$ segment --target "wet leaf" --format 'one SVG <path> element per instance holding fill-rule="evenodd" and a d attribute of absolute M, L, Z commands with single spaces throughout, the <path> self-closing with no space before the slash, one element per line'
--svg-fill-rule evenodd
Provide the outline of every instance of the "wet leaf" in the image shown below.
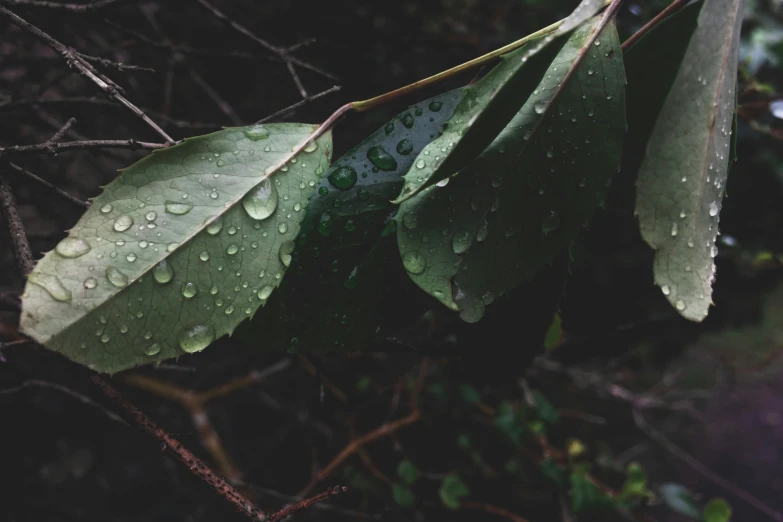
<path fill-rule="evenodd" d="M 443 478 L 439 491 L 439 495 L 443 504 L 448 508 L 454 510 L 458 509 L 460 507 L 461 499 L 469 494 L 469 488 L 457 475 L 449 474 Z"/>
<path fill-rule="evenodd" d="M 725 499 L 720 498 L 716 498 L 709 501 L 704 507 L 702 511 L 702 518 L 704 522 L 730 522 L 732 514 L 732 508 Z"/>
<path fill-rule="evenodd" d="M 445 185 L 430 187 L 402 204 L 396 217 L 398 242 L 403 263 L 415 283 L 451 309 L 458 310 L 465 321 L 474 322 L 483 317 L 484 307 L 500 295 L 535 274 L 575 237 L 603 199 L 609 182 L 618 169 L 625 125 L 623 64 L 615 25 L 610 20 L 598 34 L 602 21 L 596 18 L 578 28 L 563 47 L 529 99 L 500 134 L 480 156 Z"/>
<path fill-rule="evenodd" d="M 415 502 L 415 497 L 411 489 L 404 485 L 398 483 L 394 483 L 392 490 L 393 498 L 398 505 L 404 508 L 409 508 L 413 506 Z"/>
<path fill-rule="evenodd" d="M 275 290 L 290 264 L 301 215 L 292 207 L 306 204 L 318 179 L 316 172 L 328 168 L 332 137 L 328 133 L 293 159 L 292 151 L 303 144 L 316 127 L 302 124 L 277 124 L 229 129 L 191 139 L 147 157 L 128 168 L 104 190 L 56 249 L 46 254 L 30 276 L 23 302 L 22 329 L 36 340 L 74 360 L 102 372 L 113 372 L 202 350 L 214 340 L 232 332 L 241 321 L 252 316 Z"/>
<path fill-rule="evenodd" d="M 416 159 L 415 167 L 406 174 L 405 184 L 400 195 L 394 203 L 398 204 L 412 197 L 423 189 L 457 173 L 486 148 L 511 119 L 532 92 L 551 61 L 563 45 L 565 35 L 594 16 L 604 5 L 603 0 L 583 0 L 554 32 L 504 56 L 502 62 L 476 84 L 465 88 L 465 96 L 455 111 L 443 135 L 428 145 Z"/>
<path fill-rule="evenodd" d="M 699 14 L 697 26 L 689 40 L 679 68 L 656 119 L 638 175 L 636 208 L 642 237 L 655 250 L 654 277 L 667 299 L 684 318 L 700 322 L 706 317 L 710 304 L 715 271 L 713 259 L 717 253 L 718 218 L 731 158 L 731 134 L 735 107 L 737 58 L 743 0 L 714 0 L 703 4 Z"/>
<path fill-rule="evenodd" d="M 669 508 L 676 512 L 687 516 L 695 520 L 700 520 L 699 508 L 692 494 L 685 486 L 675 483 L 667 483 L 659 486 L 659 492 L 663 500 Z"/>

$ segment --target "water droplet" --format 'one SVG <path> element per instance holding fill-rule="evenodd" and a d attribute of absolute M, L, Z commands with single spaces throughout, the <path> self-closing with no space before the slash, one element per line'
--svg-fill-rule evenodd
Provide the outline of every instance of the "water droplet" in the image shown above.
<path fill-rule="evenodd" d="M 113 210 L 113 206 L 110 204 L 106 204 L 101 207 L 100 211 L 105 214 L 110 212 Z"/>
<path fill-rule="evenodd" d="M 442 102 L 438 101 L 432 101 L 429 105 L 429 109 L 434 112 L 439 112 L 442 106 Z"/>
<path fill-rule="evenodd" d="M 128 262 L 134 262 L 137 258 L 136 254 L 132 252 L 128 254 L 127 254 L 126 258 Z"/>
<path fill-rule="evenodd" d="M 414 146 L 411 140 L 407 139 L 403 139 L 397 143 L 396 149 L 397 153 L 401 155 L 408 155 L 414 150 Z"/>
<path fill-rule="evenodd" d="M 205 262 L 209 260 L 209 253 L 206 251 L 202 251 L 199 255 L 199 259 Z"/>
<path fill-rule="evenodd" d="M 121 288 L 127 286 L 129 280 L 127 276 L 115 267 L 107 267 L 105 270 L 106 277 L 111 284 L 116 287 Z"/>
<path fill-rule="evenodd" d="M 554 211 L 550 211 L 548 215 L 543 218 L 541 226 L 543 234 L 547 234 L 554 231 L 558 229 L 560 225 L 560 218 L 558 214 Z"/>
<path fill-rule="evenodd" d="M 195 296 L 197 292 L 197 288 L 195 284 L 191 282 L 187 282 L 181 287 L 181 292 L 184 297 L 189 299 Z"/>
<path fill-rule="evenodd" d="M 387 123 L 384 129 L 386 135 L 390 135 L 394 130 L 394 123 L 392 122 L 388 122 L 390 123 Z"/>
<path fill-rule="evenodd" d="M 416 163 L 415 166 L 419 169 L 423 169 L 426 165 L 425 161 L 423 159 L 419 159 Z"/>
<path fill-rule="evenodd" d="M 402 219 L 403 225 L 406 229 L 410 230 L 414 230 L 417 226 L 418 222 L 417 216 L 415 212 L 404 212 Z"/>
<path fill-rule="evenodd" d="M 85 280 L 83 284 L 84 288 L 91 289 L 95 288 L 96 287 L 98 283 L 97 279 L 90 277 Z"/>
<path fill-rule="evenodd" d="M 170 214 L 177 215 L 182 215 L 186 214 L 191 211 L 192 205 L 188 204 L 175 202 L 171 201 L 167 201 L 164 207 L 166 212 Z"/>
<path fill-rule="evenodd" d="M 685 308 L 685 303 L 681 300 L 677 300 L 675 304 L 676 309 L 679 311 L 683 311 Z"/>
<path fill-rule="evenodd" d="M 239 250 L 239 249 L 238 245 L 234 244 L 232 244 L 227 247 L 226 252 L 228 255 L 232 255 L 236 254 Z"/>
<path fill-rule="evenodd" d="M 214 236 L 218 234 L 222 228 L 222 217 L 218 217 L 212 221 L 206 228 L 207 233 Z"/>
<path fill-rule="evenodd" d="M 670 289 L 668 285 L 662 285 L 661 288 L 662 293 L 667 296 L 670 295 Z"/>
<path fill-rule="evenodd" d="M 151 222 L 155 220 L 157 217 L 157 213 L 154 211 L 148 211 L 145 215 L 146 220 Z"/>
<path fill-rule="evenodd" d="M 424 257 L 418 252 L 408 252 L 404 254 L 402 260 L 403 264 L 407 271 L 413 274 L 421 274 L 425 271 L 426 267 L 426 261 Z"/>
<path fill-rule="evenodd" d="M 172 267 L 168 264 L 166 260 L 161 260 L 153 269 L 153 277 L 156 282 L 162 284 L 168 283 L 173 277 L 174 273 Z"/>
<path fill-rule="evenodd" d="M 356 170 L 350 166 L 342 166 L 331 172 L 327 177 L 332 186 L 341 190 L 348 190 L 354 186 L 358 178 Z"/>
<path fill-rule="evenodd" d="M 548 104 L 546 101 L 539 101 L 534 103 L 534 110 L 536 114 L 543 114 L 547 108 Z"/>
<path fill-rule="evenodd" d="M 107 343 L 110 341 L 110 337 L 108 334 L 105 334 L 101 335 L 100 339 L 102 343 Z"/>
<path fill-rule="evenodd" d="M 261 182 L 242 198 L 242 204 L 249 217 L 256 220 L 262 220 L 266 219 L 274 213 L 277 207 L 279 198 L 277 189 L 270 179 L 266 179 Z"/>
<path fill-rule="evenodd" d="M 409 129 L 413 127 L 415 122 L 414 118 L 410 113 L 406 113 L 406 114 L 402 116 L 401 121 L 404 126 Z"/>
<path fill-rule="evenodd" d="M 278 225 L 278 231 L 280 234 L 284 234 L 286 233 L 288 229 L 288 225 L 287 224 L 283 222 Z"/>
<path fill-rule="evenodd" d="M 397 169 L 397 161 L 389 153 L 379 146 L 372 146 L 366 153 L 367 158 L 373 165 L 382 170 L 387 171 L 393 171 Z"/>
<path fill-rule="evenodd" d="M 444 179 L 436 183 L 436 186 L 441 188 L 446 186 L 449 182 L 449 178 L 444 178 Z M 452 196 L 454 195 L 450 195 L 450 197 Z"/>
<path fill-rule="evenodd" d="M 551 147 L 550 146 L 547 150 L 546 154 L 547 158 L 552 158 L 554 155 L 554 149 Z"/>
<path fill-rule="evenodd" d="M 292 259 L 292 254 L 295 245 L 293 241 L 288 241 L 283 243 L 280 247 L 279 252 L 279 258 L 281 262 L 285 267 L 289 267 L 291 263 Z"/>
<path fill-rule="evenodd" d="M 261 287 L 257 294 L 257 297 L 261 300 L 265 300 L 269 298 L 274 289 L 273 287 L 269 285 L 264 285 L 266 286 Z"/>
<path fill-rule="evenodd" d="M 91 250 L 90 244 L 81 238 L 67 237 L 58 243 L 55 249 L 56 253 L 65 258 L 76 258 L 85 254 Z"/>
<path fill-rule="evenodd" d="M 472 242 L 471 234 L 465 230 L 464 232 L 460 232 L 454 235 L 452 239 L 452 249 L 455 254 L 463 254 L 467 252 Z"/>
<path fill-rule="evenodd" d="M 244 131 L 245 135 L 252 141 L 257 141 L 267 139 L 271 133 L 262 125 L 255 125 L 255 126 L 247 128 Z"/>
<path fill-rule="evenodd" d="M 209 345 L 215 338 L 215 331 L 212 326 L 204 325 L 198 325 L 182 332 L 179 337 L 179 344 L 182 350 L 187 353 L 193 353 L 201 351 Z"/>
<path fill-rule="evenodd" d="M 154 343 L 148 347 L 144 350 L 145 355 L 152 356 L 157 355 L 161 350 L 161 345 L 158 343 Z"/>
<path fill-rule="evenodd" d="M 227 315 L 231 315 L 235 309 L 234 305 L 232 304 L 227 307 L 224 312 Z"/>
<path fill-rule="evenodd" d="M 717 246 L 713 245 L 710 248 L 710 256 L 714 258 L 715 257 L 717 256 L 718 252 Z"/>
<path fill-rule="evenodd" d="M 129 229 L 133 224 L 133 220 L 129 215 L 123 215 L 116 219 L 113 225 L 114 230 L 118 232 L 123 232 Z"/>
<path fill-rule="evenodd" d="M 714 217 L 718 214 L 719 210 L 718 206 L 716 202 L 711 202 L 709 206 L 709 215 L 713 217 Z"/>
<path fill-rule="evenodd" d="M 312 141 L 306 145 L 303 150 L 303 151 L 307 153 L 311 153 L 318 149 L 318 145 L 316 141 Z"/>
<path fill-rule="evenodd" d="M 44 289 L 54 300 L 61 302 L 70 302 L 72 298 L 72 295 L 70 291 L 64 287 L 60 280 L 55 276 L 34 271 L 28 275 L 28 282 L 29 282 Z"/>
<path fill-rule="evenodd" d="M 678 232 L 678 226 L 676 222 L 674 223 L 672 223 L 671 230 L 671 236 L 673 237 L 677 236 Z"/>

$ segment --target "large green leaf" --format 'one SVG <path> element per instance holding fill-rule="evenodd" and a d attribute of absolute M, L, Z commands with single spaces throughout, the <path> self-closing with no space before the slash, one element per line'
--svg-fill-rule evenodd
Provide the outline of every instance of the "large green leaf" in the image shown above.
<path fill-rule="evenodd" d="M 735 99 L 737 57 L 743 0 L 707 0 L 700 11 L 697 26 L 689 41 L 677 74 L 667 94 L 651 134 L 638 176 L 636 206 L 642 237 L 655 251 L 654 278 L 671 304 L 687 319 L 699 322 L 706 317 L 710 304 L 715 271 L 713 260 L 717 252 L 718 217 L 731 158 L 730 149 Z"/>
<path fill-rule="evenodd" d="M 292 152 L 304 143 L 316 127 L 302 124 L 274 124 L 242 128 L 234 128 L 195 138 L 153 154 L 124 170 L 103 192 L 54 251 L 47 253 L 30 274 L 24 296 L 21 324 L 24 331 L 48 347 L 98 371 L 112 372 L 205 349 L 213 340 L 229 333 L 267 301 L 290 264 L 293 247 L 308 200 L 329 164 L 332 137 L 328 133 L 295 157 Z"/>
<path fill-rule="evenodd" d="M 455 111 L 442 135 L 427 145 L 418 156 L 413 166 L 405 176 L 405 183 L 399 198 L 394 203 L 399 203 L 410 198 L 424 189 L 458 172 L 483 151 L 509 122 L 533 91 L 564 43 L 566 37 L 561 37 L 542 51 L 535 54 L 528 60 L 529 48 L 538 44 L 533 42 L 503 57 L 501 63 L 475 84 L 464 89 L 465 95 Z"/>
<path fill-rule="evenodd" d="M 554 32 L 504 56 L 502 62 L 477 83 L 465 89 L 465 97 L 456 109 L 447 129 L 442 136 L 428 145 L 416 159 L 415 167 L 406 174 L 403 189 L 395 203 L 399 204 L 428 187 L 458 172 L 486 148 L 511 119 L 529 96 L 565 41 L 564 36 L 596 14 L 605 3 L 601 0 L 583 0 Z"/>
<path fill-rule="evenodd" d="M 398 216 L 398 242 L 404 265 L 416 284 L 471 322 L 483 316 L 484 306 L 509 289 L 530 277 L 572 240 L 603 199 L 608 183 L 619 167 L 622 138 L 625 129 L 624 92 L 625 79 L 619 43 L 614 22 L 596 18 L 577 29 L 564 46 L 528 100 L 494 141 L 477 159 L 443 186 L 430 187 L 402 204 Z"/>

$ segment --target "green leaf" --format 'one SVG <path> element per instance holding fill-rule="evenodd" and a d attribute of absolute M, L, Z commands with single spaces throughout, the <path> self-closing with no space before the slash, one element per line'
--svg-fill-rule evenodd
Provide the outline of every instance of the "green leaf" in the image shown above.
<path fill-rule="evenodd" d="M 474 386 L 467 384 L 461 384 L 459 390 L 460 395 L 462 400 L 469 404 L 474 404 L 480 401 L 481 397 L 479 392 Z"/>
<path fill-rule="evenodd" d="M 443 478 L 439 491 L 439 495 L 442 502 L 447 508 L 454 510 L 460 508 L 461 498 L 469 494 L 469 488 L 457 475 L 449 474 Z"/>
<path fill-rule="evenodd" d="M 508 401 L 503 401 L 496 410 L 493 425 L 508 437 L 515 447 L 519 447 L 527 430 L 527 426 L 524 413 L 524 410 L 514 407 L 514 405 Z"/>
<path fill-rule="evenodd" d="M 571 501 L 571 509 L 574 514 L 579 514 L 587 511 L 614 508 L 615 501 L 605 493 L 588 479 L 584 473 L 572 472 L 570 476 L 571 489 L 569 490 L 569 494 Z"/>
<path fill-rule="evenodd" d="M 659 486 L 659 492 L 664 501 L 669 508 L 676 512 L 687 516 L 695 520 L 700 520 L 699 507 L 690 491 L 684 485 L 673 483 L 667 483 Z"/>
<path fill-rule="evenodd" d="M 545 396 L 537 390 L 533 392 L 535 402 L 535 408 L 538 419 L 548 424 L 553 424 L 558 422 L 560 418 L 559 412 Z"/>
<path fill-rule="evenodd" d="M 279 336 L 286 342 L 293 337 L 299 338 L 302 350 L 363 350 L 377 338 L 388 334 L 386 329 L 407 318 L 415 307 L 393 307 L 389 292 L 402 293 L 412 286 L 399 264 L 394 238 L 383 233 L 396 209 L 389 201 L 399 193 L 405 171 L 411 167 L 417 153 L 438 135 L 464 94 L 461 88 L 434 97 L 414 106 L 398 115 L 336 161 L 318 182 L 306 210 L 291 267 L 283 285 L 279 312 L 272 318 L 261 313 L 239 333 L 243 339 L 252 343 L 262 334 L 267 337 L 271 329 L 286 330 Z M 393 172 L 374 167 L 368 156 L 379 157 L 369 151 L 381 149 L 387 152 L 398 167 Z M 352 171 L 356 172 L 356 182 L 348 189 L 340 180 L 353 179 Z M 428 106 L 439 103 L 439 111 L 430 111 Z M 330 176 L 343 189 L 339 189 L 330 180 Z M 418 107 L 423 109 L 421 115 L 416 117 Z M 376 277 L 385 271 L 389 277 Z"/>
<path fill-rule="evenodd" d="M 594 19 L 574 31 L 531 96 L 501 133 L 479 157 L 444 186 L 433 186 L 404 202 L 395 218 L 398 222 L 397 237 L 403 264 L 414 282 L 449 308 L 460 311 L 463 319 L 472 323 L 482 318 L 486 304 L 536 273 L 572 240 L 603 199 L 610 179 L 618 170 L 624 129 L 624 78 L 621 52 L 614 23 L 610 20 L 598 35 L 601 20 Z"/>
<path fill-rule="evenodd" d="M 214 340 L 233 331 L 242 320 L 251 317 L 277 287 L 289 264 L 304 205 L 313 191 L 318 172 L 326 171 L 331 149 L 331 134 L 326 135 L 292 159 L 292 151 L 305 142 L 316 126 L 300 124 L 277 124 L 229 129 L 191 139 L 170 148 L 156 152 L 128 168 L 104 190 L 55 250 L 46 254 L 30 275 L 23 299 L 22 329 L 36 340 L 74 360 L 102 372 L 113 372 L 202 350 Z"/>
<path fill-rule="evenodd" d="M 411 489 L 403 484 L 395 483 L 392 488 L 393 497 L 396 503 L 400 506 L 404 508 L 409 508 L 413 506 L 415 501 L 415 497 Z"/>
<path fill-rule="evenodd" d="M 566 485 L 566 472 L 565 468 L 561 466 L 552 458 L 546 458 L 540 461 L 539 466 L 541 472 L 543 476 L 562 486 Z"/>
<path fill-rule="evenodd" d="M 719 498 L 714 498 L 705 505 L 702 511 L 702 520 L 705 522 L 730 522 L 732 511 L 731 507 L 725 499 Z"/>
<path fill-rule="evenodd" d="M 419 475 L 419 471 L 413 463 L 408 460 L 402 460 L 399 464 L 397 470 L 398 475 L 403 482 L 408 485 L 412 485 L 418 479 Z"/>
<path fill-rule="evenodd" d="M 717 253 L 718 217 L 731 158 L 730 137 L 735 106 L 736 70 L 740 27 L 742 19 L 742 0 L 711 0 L 703 4 L 695 31 L 689 41 L 680 66 L 654 125 L 638 175 L 636 208 L 642 237 L 655 250 L 654 279 L 666 297 L 682 316 L 693 321 L 703 321 L 711 303 L 712 285 L 715 275 L 713 259 Z"/>
<path fill-rule="evenodd" d="M 546 333 L 544 341 L 544 347 L 546 351 L 552 350 L 559 345 L 563 338 L 562 321 L 559 313 L 555 313 L 551 323 Z"/>
<path fill-rule="evenodd" d="M 561 37 L 591 18 L 605 5 L 603 0 L 583 0 L 555 31 L 504 56 L 502 62 L 480 81 L 465 89 L 466 95 L 456 110 L 444 135 L 426 147 L 417 158 L 416 167 L 406 174 L 406 181 L 397 204 L 412 197 L 423 189 L 451 176 L 460 170 L 489 144 L 506 125 L 528 97 L 551 60 L 562 46 L 563 41 Z"/>
<path fill-rule="evenodd" d="M 478 82 L 464 89 L 465 95 L 448 122 L 442 135 L 427 145 L 416 158 L 414 165 L 405 176 L 405 183 L 398 199 L 393 202 L 397 204 L 410 198 L 424 189 L 458 172 L 483 151 L 509 122 L 533 91 L 549 65 L 565 42 L 565 38 L 558 38 L 557 42 L 546 46 L 544 51 L 535 54 L 529 60 L 528 56 L 537 43 L 533 42 L 502 57 L 501 63 L 494 68 Z"/>

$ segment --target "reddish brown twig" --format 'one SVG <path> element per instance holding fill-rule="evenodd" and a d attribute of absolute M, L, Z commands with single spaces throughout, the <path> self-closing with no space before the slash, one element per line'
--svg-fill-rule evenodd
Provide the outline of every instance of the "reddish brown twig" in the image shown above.
<path fill-rule="evenodd" d="M 268 518 L 269 522 L 277 522 L 287 517 L 296 512 L 306 508 L 324 500 L 328 499 L 341 493 L 345 492 L 349 489 L 344 486 L 336 486 L 324 492 L 307 499 L 303 500 L 285 508 L 273 514 Z"/>
<path fill-rule="evenodd" d="M 57 187 L 33 173 L 13 163 L 9 162 L 8 164 L 10 168 L 32 180 L 48 188 L 64 198 L 79 206 L 86 208 L 90 206 L 87 202 L 81 200 Z"/>
<path fill-rule="evenodd" d="M 178 441 L 128 401 L 102 377 L 96 375 L 92 377 L 93 382 L 101 389 L 105 396 L 117 404 L 130 419 L 154 438 L 160 441 L 177 456 L 179 460 L 187 466 L 191 473 L 208 484 L 219 494 L 239 511 L 243 513 L 253 520 L 264 521 L 268 520 L 267 515 L 244 497 L 224 479 L 216 474 L 205 464 Z"/>
<path fill-rule="evenodd" d="M 686 5 L 690 0 L 675 0 L 640 29 L 623 42 L 621 46 L 623 53 L 637 41 L 661 22 L 675 12 Z"/>
<path fill-rule="evenodd" d="M 365 445 L 375 440 L 386 436 L 408 425 L 415 423 L 421 416 L 421 411 L 419 407 L 419 397 L 424 385 L 428 367 L 428 361 L 426 357 L 422 362 L 418 377 L 411 394 L 409 404 L 410 414 L 397 420 L 385 423 L 372 431 L 352 440 L 318 473 L 310 481 L 297 495 L 300 499 L 310 493 L 314 487 L 332 473 L 348 458 Z"/>
<path fill-rule="evenodd" d="M 529 520 L 506 509 L 482 502 L 468 502 L 464 501 L 460 503 L 460 507 L 471 509 L 479 510 L 511 520 L 513 522 L 529 522 Z"/>
<path fill-rule="evenodd" d="M 43 8 L 60 11 L 67 11 L 77 13 L 81 13 L 95 11 L 109 6 L 123 0 L 96 0 L 89 2 L 78 4 L 57 2 L 42 0 L 3 0 L 12 5 Z"/>

